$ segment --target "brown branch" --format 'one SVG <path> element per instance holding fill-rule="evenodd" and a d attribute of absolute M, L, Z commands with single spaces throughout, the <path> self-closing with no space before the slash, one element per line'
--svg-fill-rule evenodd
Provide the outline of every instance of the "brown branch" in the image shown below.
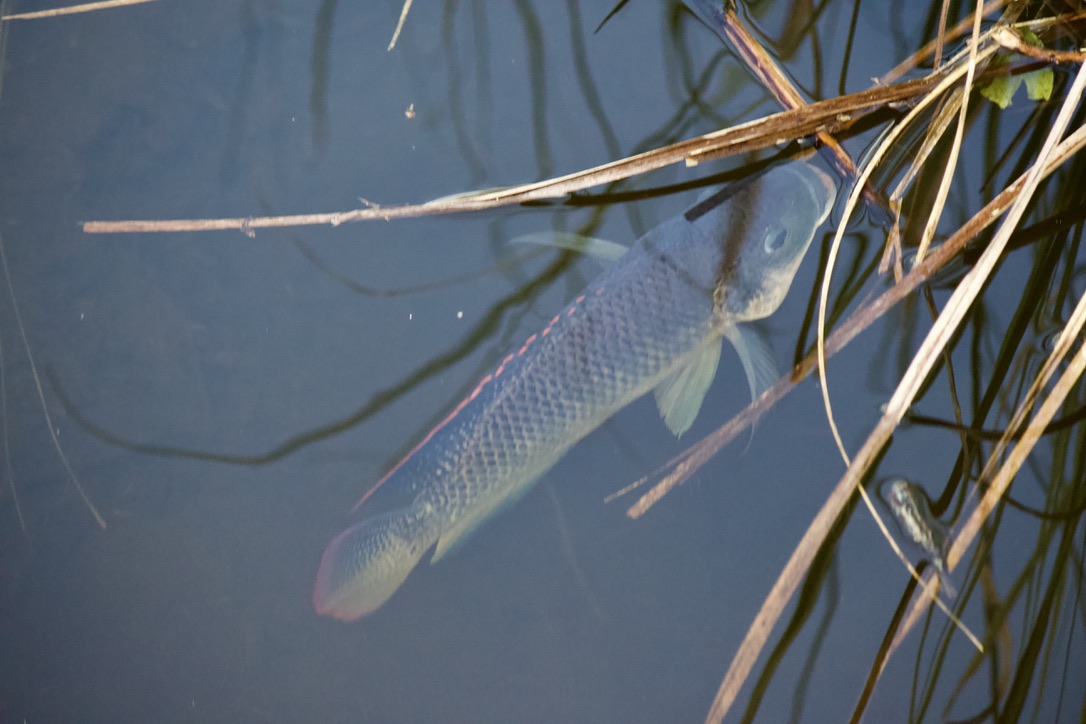
<path fill-rule="evenodd" d="M 1024 187 L 1026 178 L 1023 174 L 979 211 L 944 243 L 934 250 L 895 285 L 871 302 L 863 304 L 844 321 L 826 340 L 826 358 L 831 357 L 928 279 L 1006 211 Z M 640 517 L 665 495 L 686 480 L 704 461 L 709 459 L 740 432 L 754 423 L 774 404 L 814 371 L 817 365 L 816 353 L 812 352 L 793 368 L 790 376 L 779 380 L 759 398 L 723 426 L 693 445 L 663 467 L 673 470 L 627 510 L 627 515 L 635 519 Z M 1086 146 L 1086 128 L 1080 128 L 1061 143 L 1042 172 L 1042 178 L 1050 174 L 1070 157 Z"/>
<path fill-rule="evenodd" d="M 1066 129 L 1086 87 L 1086 66 L 1082 66 L 1077 75 L 1034 165 L 1025 173 L 1020 189 L 995 235 L 972 270 L 954 292 L 914 357 L 876 425 L 810 525 L 782 571 L 734 657 L 715 697 L 707 721 L 719 722 L 731 706 L 772 630 L 810 567 L 818 549 L 866 473 L 884 448 L 941 352 L 955 332 L 976 296 L 984 286 L 1040 181 L 1053 167 L 1053 162 L 1066 157 L 1064 151 L 1070 142 L 1081 143 L 1086 136 L 1086 127 L 1080 128 L 1060 144 L 1056 142 Z"/>
<path fill-rule="evenodd" d="M 992 39 L 1004 47 L 1025 56 L 1053 64 L 1074 63 L 1081 63 L 1086 61 L 1086 52 L 1078 51 L 1059 51 L 1032 45 L 1024 41 L 1018 33 L 1009 27 L 1000 27 L 993 30 Z"/>
<path fill-rule="evenodd" d="M 778 113 L 753 121 L 717 131 L 603 165 L 539 182 L 442 198 L 420 204 L 385 206 L 370 204 L 363 208 L 340 212 L 262 217 L 245 217 L 206 219 L 91 221 L 82 224 L 84 233 L 178 232 L 183 231 L 236 230 L 252 235 L 257 228 L 315 225 L 332 225 L 378 219 L 384 220 L 475 211 L 557 197 L 681 162 L 691 165 L 713 158 L 766 148 L 824 131 L 835 132 L 846 129 L 870 112 L 925 94 L 938 85 L 943 76 L 938 74 L 889 86 L 881 86 Z"/>
<path fill-rule="evenodd" d="M 933 57 L 940 45 L 955 41 L 972 30 L 974 15 L 970 14 L 954 26 L 947 30 L 925 45 L 911 56 L 875 81 L 884 84 L 893 82 L 912 70 L 928 57 Z M 1007 4 L 1008 0 L 989 0 L 981 11 L 982 16 L 987 16 L 993 11 Z"/>
<path fill-rule="evenodd" d="M 792 82 L 784 73 L 774 59 L 748 30 L 732 5 L 727 5 L 722 12 L 722 31 L 747 67 L 763 85 L 785 109 L 792 110 L 801 108 L 808 105 Z M 850 179 L 855 177 L 856 172 L 855 165 L 849 155 L 826 130 L 821 130 L 816 133 L 817 140 L 832 152 L 838 173 L 844 178 Z"/>

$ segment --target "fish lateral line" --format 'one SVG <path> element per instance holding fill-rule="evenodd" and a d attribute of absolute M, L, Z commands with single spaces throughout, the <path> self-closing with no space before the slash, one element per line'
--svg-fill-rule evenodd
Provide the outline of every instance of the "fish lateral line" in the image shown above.
<path fill-rule="evenodd" d="M 494 372 L 488 374 L 481 379 L 471 393 L 466 397 L 444 418 L 421 439 L 413 448 L 364 493 L 358 501 L 351 507 L 350 512 L 355 512 L 391 477 L 415 454 L 423 447 L 445 426 L 450 422 L 492 382 L 500 376 L 508 363 L 526 354 L 534 342 L 547 336 L 553 327 L 563 319 L 563 314 L 559 313 L 553 317 L 543 330 L 529 336 L 523 345 L 516 352 L 510 353 L 503 359 Z M 572 317 L 578 305 L 582 304 L 590 295 L 583 292 L 571 302 L 564 318 Z M 598 287 L 590 296 L 600 296 L 605 291 L 605 287 Z"/>

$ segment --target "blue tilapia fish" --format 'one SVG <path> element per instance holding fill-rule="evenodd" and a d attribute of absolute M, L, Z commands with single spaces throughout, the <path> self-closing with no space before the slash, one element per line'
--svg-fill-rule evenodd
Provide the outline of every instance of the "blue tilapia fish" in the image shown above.
<path fill-rule="evenodd" d="M 437 562 L 485 520 L 519 498 L 574 445 L 620 409 L 653 389 L 666 425 L 677 435 L 690 428 L 715 373 L 725 336 L 735 346 L 754 395 L 774 369 L 758 339 L 736 325 L 769 316 L 780 306 L 816 230 L 831 210 L 837 188 L 826 174 L 803 162 L 792 162 L 704 197 L 684 213 L 650 230 L 550 321 L 507 356 L 472 392 L 376 485 L 396 488 L 414 499 L 409 506 L 365 518 L 337 536 L 323 553 L 312 598 L 317 613 L 349 621 L 375 611 L 393 594 L 424 555 L 434 547 L 431 563 Z"/>
<path fill-rule="evenodd" d="M 956 597 L 956 591 L 949 579 L 946 562 L 947 547 L 950 539 L 948 527 L 934 515 L 931 509 L 931 503 L 923 487 L 904 478 L 897 477 L 884 480 L 879 486 L 879 492 L 892 513 L 902 535 L 921 549 L 935 568 L 944 592 L 950 598 Z"/>

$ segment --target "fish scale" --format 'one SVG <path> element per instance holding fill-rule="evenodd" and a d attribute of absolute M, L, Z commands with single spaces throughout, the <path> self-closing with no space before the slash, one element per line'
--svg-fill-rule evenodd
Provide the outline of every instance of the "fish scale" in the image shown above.
<path fill-rule="evenodd" d="M 834 198 L 834 185 L 824 173 L 799 162 L 782 166 L 703 201 L 645 235 L 541 330 L 505 357 L 491 374 L 375 486 L 405 488 L 416 494 L 409 507 L 366 518 L 334 538 L 322 557 L 313 598 L 317 612 L 350 621 L 375 610 L 395 591 L 429 548 L 436 546 L 431 562 L 436 562 L 497 511 L 516 500 L 575 444 L 617 411 L 654 388 L 668 424 L 677 434 L 689 427 L 715 370 L 722 337 L 740 341 L 733 333 L 737 322 L 767 316 L 779 305 L 818 225 L 826 216 Z M 660 385 L 673 385 L 674 395 L 661 394 Z M 741 343 L 736 345 L 745 366 L 750 366 Z"/>

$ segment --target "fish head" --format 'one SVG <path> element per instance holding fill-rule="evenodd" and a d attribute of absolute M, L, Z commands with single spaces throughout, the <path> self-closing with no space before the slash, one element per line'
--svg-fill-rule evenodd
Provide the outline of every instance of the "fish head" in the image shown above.
<path fill-rule="evenodd" d="M 904 478 L 897 477 L 886 480 L 880 485 L 880 491 L 889 507 L 896 513 L 905 510 L 914 505 L 916 500 L 922 495 L 926 501 L 926 495 L 918 484 L 910 482 Z"/>
<path fill-rule="evenodd" d="M 836 185 L 827 174 L 803 162 L 793 162 L 773 169 L 747 183 L 728 200 L 729 212 L 722 230 L 723 253 L 715 295 L 718 310 L 730 320 L 741 322 L 765 318 L 775 311 L 786 296 L 796 272 L 818 228 L 829 214 L 836 197 Z"/>

